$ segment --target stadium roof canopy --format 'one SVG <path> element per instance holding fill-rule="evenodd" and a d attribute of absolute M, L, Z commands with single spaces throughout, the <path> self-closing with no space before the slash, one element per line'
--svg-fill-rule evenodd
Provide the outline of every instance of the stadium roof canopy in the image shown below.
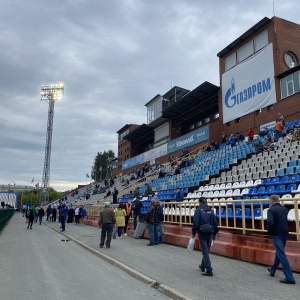
<path fill-rule="evenodd" d="M 146 124 L 142 124 L 134 130 L 129 133 L 125 136 L 122 138 L 128 141 L 132 142 L 133 145 L 132 145 L 134 149 L 141 149 L 147 146 L 148 145 L 153 143 L 153 133 L 154 129 L 150 127 L 149 128 Z"/>
<path fill-rule="evenodd" d="M 213 84 L 206 81 L 196 88 L 185 95 L 177 101 L 166 108 L 162 112 L 162 117 L 181 120 L 186 125 L 190 125 L 202 119 L 210 116 L 210 115 L 218 113 L 218 95 L 219 87 Z"/>

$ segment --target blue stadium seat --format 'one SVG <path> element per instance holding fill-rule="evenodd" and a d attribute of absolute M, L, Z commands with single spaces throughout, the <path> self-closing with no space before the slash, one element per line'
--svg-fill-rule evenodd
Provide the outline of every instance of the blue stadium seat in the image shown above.
<path fill-rule="evenodd" d="M 299 182 L 299 175 L 297 174 L 293 174 L 295 175 L 291 175 L 289 179 L 289 183 L 295 182 L 295 183 Z"/>
<path fill-rule="evenodd" d="M 289 182 L 289 176 L 287 175 L 285 175 L 281 177 L 279 181 L 281 184 L 284 184 Z"/>
<path fill-rule="evenodd" d="M 290 193 L 294 190 L 297 190 L 297 185 L 295 184 L 289 184 L 286 189 L 286 193 Z"/>
<path fill-rule="evenodd" d="M 289 167 L 296 167 L 297 165 L 297 161 L 295 160 L 291 160 L 288 164 Z"/>
<path fill-rule="evenodd" d="M 270 179 L 270 183 L 267 185 L 273 185 L 279 183 L 279 177 L 275 176 L 276 177 L 273 177 Z"/>
<path fill-rule="evenodd" d="M 281 177 L 285 175 L 284 172 L 286 170 L 282 169 L 278 169 L 276 172 L 276 176 L 279 177 Z"/>
<path fill-rule="evenodd" d="M 254 217 L 257 218 L 261 217 L 261 208 L 255 208 L 254 211 Z"/>
<path fill-rule="evenodd" d="M 285 185 L 278 185 L 277 187 L 276 185 L 275 193 L 281 195 L 285 193 Z"/>
<path fill-rule="evenodd" d="M 275 186 L 273 185 L 271 186 L 267 186 L 267 187 L 264 193 L 262 194 L 266 195 L 270 195 L 274 193 L 275 191 Z"/>
<path fill-rule="evenodd" d="M 291 175 L 295 174 L 294 169 L 294 167 L 287 167 L 285 170 L 285 174 L 287 175 Z"/>
<path fill-rule="evenodd" d="M 236 208 L 235 210 L 235 214 L 237 219 L 240 218 L 238 219 L 242 218 L 242 212 L 241 208 Z"/>

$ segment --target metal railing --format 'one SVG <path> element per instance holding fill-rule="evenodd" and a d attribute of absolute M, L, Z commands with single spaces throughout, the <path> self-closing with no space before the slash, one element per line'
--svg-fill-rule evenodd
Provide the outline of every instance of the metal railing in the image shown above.
<path fill-rule="evenodd" d="M 268 199 L 255 199 L 253 200 L 228 200 L 208 201 L 208 205 L 214 210 L 218 223 L 220 229 L 241 231 L 244 236 L 249 232 L 261 234 L 267 233 L 267 227 L 266 218 L 267 220 Z M 168 202 L 162 203 L 164 208 L 164 222 L 166 223 L 182 225 L 192 225 L 194 212 L 199 206 L 199 201 L 194 201 L 192 202 Z M 299 212 L 300 198 L 281 198 L 280 203 L 285 206 L 288 205 L 290 209 L 294 209 L 294 220 L 289 220 L 290 225 L 291 223 L 289 234 L 296 237 L 298 242 L 300 239 L 300 223 Z M 86 208 L 89 216 L 98 217 L 100 210 L 104 205 L 95 205 Z"/>

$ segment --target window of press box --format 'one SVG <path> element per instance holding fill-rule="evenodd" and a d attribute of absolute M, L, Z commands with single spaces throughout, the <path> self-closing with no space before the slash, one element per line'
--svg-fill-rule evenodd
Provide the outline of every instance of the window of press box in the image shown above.
<path fill-rule="evenodd" d="M 272 111 L 274 109 L 274 105 L 271 105 L 267 106 L 267 111 Z"/>
<path fill-rule="evenodd" d="M 235 119 L 235 123 L 240 123 L 240 118 L 236 118 L 238 119 Z"/>

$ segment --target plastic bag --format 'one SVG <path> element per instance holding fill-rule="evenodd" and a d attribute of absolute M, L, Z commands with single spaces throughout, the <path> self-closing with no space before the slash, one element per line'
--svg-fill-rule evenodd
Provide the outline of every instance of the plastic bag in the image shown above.
<path fill-rule="evenodd" d="M 194 249 L 195 238 L 190 238 L 189 242 L 187 246 L 187 250 L 190 252 L 192 252 Z"/>
<path fill-rule="evenodd" d="M 117 234 L 116 230 L 116 226 L 113 226 L 113 231 L 112 235 L 113 239 L 116 239 Z"/>

